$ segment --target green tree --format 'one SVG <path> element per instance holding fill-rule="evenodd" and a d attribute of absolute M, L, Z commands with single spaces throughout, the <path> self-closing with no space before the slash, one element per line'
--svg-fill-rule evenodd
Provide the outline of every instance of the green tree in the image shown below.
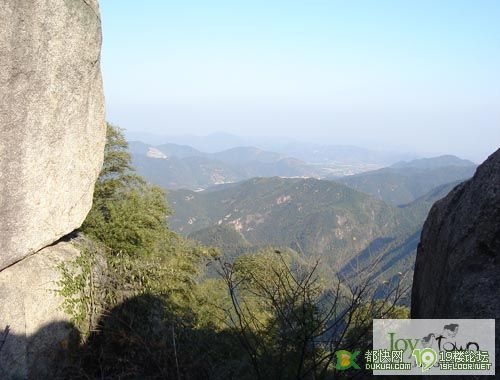
<path fill-rule="evenodd" d="M 159 188 L 148 184 L 134 172 L 131 163 L 131 157 L 127 150 L 128 146 L 122 131 L 118 128 L 108 124 L 103 166 L 95 186 L 93 202 L 93 206 L 81 228 L 85 234 L 101 242 L 116 255 L 144 256 L 157 253 L 174 237 L 166 225 L 166 219 L 170 213 L 163 191 Z"/>
<path fill-rule="evenodd" d="M 80 229 L 85 235 L 96 243 L 91 247 L 99 247 L 100 254 L 96 254 L 96 248 L 82 250 L 82 256 L 72 269 L 65 268 L 63 292 L 67 295 L 71 294 L 73 304 L 66 309 L 79 310 L 109 309 L 128 297 L 146 293 L 158 296 L 166 300 L 165 304 L 170 310 L 181 309 L 195 300 L 195 286 L 201 270 L 202 261 L 215 252 L 186 241 L 170 230 L 167 225 L 167 217 L 171 214 L 164 193 L 159 187 L 151 185 L 135 173 L 132 165 L 127 143 L 121 129 L 108 124 L 103 166 L 95 186 L 92 208 Z M 89 306 L 85 304 L 89 298 L 89 294 L 105 294 L 98 302 L 105 304 Z M 94 267 L 103 261 L 105 269 L 94 274 L 89 268 Z M 87 284 L 87 276 L 78 284 L 74 283 L 83 277 L 77 273 L 89 273 Z M 84 316 L 79 315 L 77 319 L 81 321 Z M 87 314 L 87 319 L 94 319 Z"/>
<path fill-rule="evenodd" d="M 249 357 L 255 379 L 329 379 L 337 376 L 335 366 L 335 352 L 341 349 L 363 349 L 368 339 L 370 324 L 373 318 L 391 318 L 405 315 L 405 309 L 397 305 L 406 291 L 397 284 L 380 299 L 376 299 L 377 284 L 370 273 L 358 273 L 359 277 L 355 283 L 350 283 L 339 276 L 336 280 L 325 281 L 320 274 L 318 260 L 310 264 L 297 261 L 291 256 L 279 251 L 265 250 L 255 254 L 242 256 L 233 263 L 221 262 L 220 271 L 231 300 L 231 307 L 226 312 L 229 328 L 239 336 L 240 342 Z"/>

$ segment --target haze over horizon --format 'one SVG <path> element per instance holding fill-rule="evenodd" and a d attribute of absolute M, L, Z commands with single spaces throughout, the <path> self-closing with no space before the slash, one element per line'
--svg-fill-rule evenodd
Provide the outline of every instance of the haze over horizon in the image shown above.
<path fill-rule="evenodd" d="M 205 135 L 215 132 L 222 132 L 243 136 L 283 136 L 335 145 L 355 145 L 375 149 L 417 153 L 423 155 L 454 154 L 479 162 L 500 146 L 500 3 L 486 0 L 472 3 L 466 1 L 356 2 L 320 1 L 303 2 L 297 1 L 251 2 L 153 1 L 143 2 L 102 0 L 101 5 L 103 25 L 103 72 L 109 120 L 133 133 L 167 136 L 186 134 Z"/>

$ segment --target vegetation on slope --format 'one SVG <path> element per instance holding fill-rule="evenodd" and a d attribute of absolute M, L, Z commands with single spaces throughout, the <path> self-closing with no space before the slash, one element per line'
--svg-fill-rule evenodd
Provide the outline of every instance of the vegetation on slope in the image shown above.
<path fill-rule="evenodd" d="M 412 234 L 424 221 L 414 216 L 413 212 L 389 205 L 370 196 L 331 181 L 308 179 L 258 178 L 217 190 L 199 192 L 183 191 L 169 192 L 175 214 L 168 219 L 173 228 L 186 235 L 199 239 L 198 232 L 221 225 L 229 226 L 236 230 L 254 247 L 261 247 L 270 245 L 289 247 L 310 256 L 319 255 L 323 257 L 326 263 L 336 267 L 342 266 L 379 238 L 394 238 Z M 225 243 L 216 246 L 224 248 Z"/>
<path fill-rule="evenodd" d="M 422 225 L 432 204 L 447 194 L 459 181 L 439 186 L 411 203 L 398 207 L 387 204 L 372 197 L 331 181 L 307 179 L 257 178 L 241 183 L 221 186 L 201 192 L 183 190 L 170 192 L 169 197 L 176 214 L 168 218 L 173 227 L 190 238 L 205 244 L 218 247 L 227 257 L 234 257 L 253 250 L 270 245 L 293 249 L 297 254 L 308 257 L 318 255 L 323 258 L 323 264 L 333 269 L 340 268 L 342 273 L 350 272 L 353 267 L 377 261 L 377 269 L 374 274 L 379 281 L 393 281 L 401 273 L 412 272 Z"/>
<path fill-rule="evenodd" d="M 67 311 L 76 310 L 87 323 L 79 323 L 82 341 L 75 353 L 73 365 L 65 370 L 69 378 L 176 379 L 223 379 L 330 378 L 336 371 L 333 361 L 335 348 L 359 348 L 367 342 L 371 318 L 402 315 L 397 305 L 404 290 L 396 286 L 395 291 L 385 290 L 377 302 L 373 302 L 373 296 L 380 286 L 373 283 L 371 274 L 357 276 L 355 284 L 323 275 L 319 261 L 309 263 L 291 254 L 268 249 L 228 261 L 213 250 L 197 246 L 174 233 L 165 225 L 169 209 L 160 190 L 136 176 L 130 166 L 130 160 L 122 133 L 109 125 L 105 163 L 95 191 L 94 206 L 81 230 L 94 240 L 82 254 L 82 259 L 63 269 L 62 292 L 67 301 Z M 209 259 L 216 277 L 205 278 L 205 264 Z M 101 316 L 88 315 L 98 311 Z M 245 240 L 235 239 L 237 245 Z"/>
<path fill-rule="evenodd" d="M 369 194 L 390 204 L 395 205 L 401 205 L 409 203 L 423 196 L 435 188 L 452 182 L 465 180 L 469 178 L 474 174 L 476 167 L 472 162 L 463 160 L 456 159 L 459 161 L 450 161 L 457 166 L 433 166 L 443 162 L 447 164 L 449 160 L 435 162 L 430 159 L 426 159 L 423 164 L 420 160 L 416 160 L 415 167 L 409 166 L 413 161 L 404 165 L 400 164 L 396 167 L 385 168 L 374 171 L 336 179 L 339 182 L 359 191 Z"/>

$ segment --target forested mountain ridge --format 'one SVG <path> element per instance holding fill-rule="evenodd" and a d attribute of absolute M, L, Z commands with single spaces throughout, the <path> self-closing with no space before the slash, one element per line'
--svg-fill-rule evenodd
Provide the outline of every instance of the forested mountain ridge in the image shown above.
<path fill-rule="evenodd" d="M 169 222 L 173 229 L 197 241 L 218 247 L 231 256 L 242 254 L 255 247 L 270 246 L 289 247 L 299 253 L 308 257 L 317 255 L 322 257 L 325 264 L 348 271 L 355 265 L 365 265 L 380 255 L 379 269 L 374 272 L 376 276 L 389 277 L 401 271 L 411 271 L 423 221 L 433 203 L 448 193 L 458 182 L 440 186 L 414 202 L 398 207 L 387 204 L 373 197 L 332 181 L 308 179 L 256 178 L 245 182 L 217 187 L 201 192 L 185 190 L 171 191 L 167 196 L 175 214 L 169 217 Z"/>
<path fill-rule="evenodd" d="M 469 161 L 456 158 L 452 160 L 430 159 L 418 160 L 407 163 L 372 171 L 335 179 L 337 181 L 357 190 L 371 195 L 388 203 L 395 205 L 403 205 L 412 202 L 435 188 L 452 182 L 465 180 L 471 177 L 475 173 L 476 165 Z M 455 165 L 448 165 L 452 162 L 459 163 Z M 448 166 L 440 166 L 441 162 Z"/>
<path fill-rule="evenodd" d="M 175 213 L 168 219 L 172 228 L 190 239 L 219 248 L 227 258 L 232 258 L 266 247 L 289 249 L 306 259 L 320 256 L 323 264 L 346 275 L 375 261 L 373 276 L 381 281 L 395 279 L 400 273 L 412 271 L 423 222 L 432 204 L 444 196 L 455 186 L 472 175 L 476 167 L 474 163 L 451 155 L 397 162 L 390 167 L 329 180 L 309 178 L 295 178 L 271 177 L 275 172 L 263 170 L 264 167 L 276 169 L 277 163 L 290 161 L 294 164 L 306 164 L 294 159 L 284 159 L 279 154 L 250 147 L 240 147 L 216 153 L 204 153 L 188 146 L 166 144 L 156 147 L 132 143 L 132 151 L 141 150 L 135 162 L 143 174 L 150 170 L 156 183 L 168 189 L 173 179 L 165 175 L 155 178 L 160 171 L 156 165 L 170 165 L 172 171 L 178 170 L 177 178 L 189 172 L 184 166 L 191 164 L 205 169 L 191 176 L 200 184 L 210 182 L 210 177 L 221 173 L 222 180 L 211 182 L 217 184 L 203 191 L 173 190 L 168 192 L 168 199 Z M 261 174 L 267 176 L 240 181 L 245 176 L 257 176 Z M 237 167 L 245 167 L 246 173 L 242 176 Z"/>
<path fill-rule="evenodd" d="M 411 161 L 400 161 L 388 167 L 381 168 L 381 162 L 388 162 L 391 156 L 355 147 L 337 146 L 326 146 L 322 147 L 296 144 L 288 153 L 295 153 L 290 155 L 269 151 L 250 146 L 240 146 L 213 153 L 204 152 L 187 145 L 168 143 L 155 146 L 132 140 L 130 147 L 134 166 L 145 179 L 167 190 L 178 189 L 203 190 L 217 185 L 239 182 L 255 177 L 271 177 L 333 179 L 354 189 L 371 195 L 393 205 L 402 205 L 413 201 L 422 196 L 435 187 L 458 180 L 464 180 L 472 176 L 476 166 L 473 162 L 450 155 L 418 159 Z M 308 159 L 303 161 L 293 157 L 304 157 Z"/>
<path fill-rule="evenodd" d="M 340 264 L 351 258 L 353 254 L 362 250 L 378 237 L 399 234 L 405 231 L 410 232 L 419 226 L 420 221 L 414 219 L 411 212 L 389 205 L 368 195 L 359 192 L 335 182 L 312 179 L 288 179 L 276 178 L 257 178 L 219 190 L 214 190 L 207 192 L 195 192 L 184 190 L 169 192 L 168 197 L 175 214 L 168 219 L 172 228 L 186 235 L 193 232 L 219 225 L 228 225 L 239 231 L 252 246 L 272 245 L 288 246 L 307 255 L 322 254 L 330 263 Z"/>
<path fill-rule="evenodd" d="M 393 168 L 403 168 L 407 167 L 425 169 L 434 169 L 444 167 L 466 167 L 477 166 L 475 163 L 469 160 L 463 159 L 453 155 L 443 155 L 435 157 L 415 159 L 410 161 L 400 161 L 390 166 Z"/>

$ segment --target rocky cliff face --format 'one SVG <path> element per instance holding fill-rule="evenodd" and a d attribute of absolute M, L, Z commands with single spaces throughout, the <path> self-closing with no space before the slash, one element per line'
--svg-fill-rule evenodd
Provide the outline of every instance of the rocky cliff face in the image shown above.
<path fill-rule="evenodd" d="M 104 104 L 100 68 L 101 29 L 97 0 L 1 0 L 0 5 L 0 356 L 0 379 L 36 379 L 57 378 L 57 372 L 63 365 L 68 343 L 75 330 L 69 322 L 69 317 L 60 308 L 62 299 L 56 292 L 61 273 L 57 265 L 78 257 L 79 251 L 71 243 L 55 242 L 81 225 L 91 206 L 94 184 L 102 164 L 105 134 Z"/>
<path fill-rule="evenodd" d="M 496 150 L 477 170 L 473 178 L 456 187 L 443 199 L 434 204 L 425 223 L 417 253 L 412 294 L 412 318 L 500 318 L 500 300 L 499 296 L 500 276 L 500 150 Z M 497 372 L 499 361 L 499 339 L 496 338 L 496 354 Z"/>
<path fill-rule="evenodd" d="M 101 31 L 97 0 L 1 0 L 0 6 L 0 270 L 39 250 L 80 226 L 91 206 L 94 183 L 102 162 L 105 128 L 103 95 L 100 70 Z"/>
<path fill-rule="evenodd" d="M 42 379 L 54 378 L 58 371 L 64 367 L 67 358 L 66 351 L 73 335 L 77 335 L 76 330 L 68 321 L 68 317 L 60 308 L 63 298 L 56 292 L 58 288 L 57 281 L 61 278 L 57 265 L 76 259 L 80 252 L 71 244 L 67 242 L 61 242 L 56 245 L 48 247 L 10 267 L 0 273 L 0 346 L 0 378 L 13 379 Z"/>

